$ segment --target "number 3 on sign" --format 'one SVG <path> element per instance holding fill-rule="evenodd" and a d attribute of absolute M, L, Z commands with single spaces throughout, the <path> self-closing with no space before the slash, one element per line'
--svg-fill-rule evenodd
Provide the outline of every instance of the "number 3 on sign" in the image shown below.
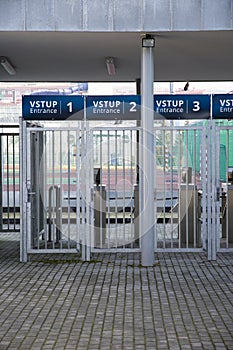
<path fill-rule="evenodd" d="M 198 101 L 193 101 L 193 109 L 191 109 L 195 112 L 198 112 L 200 109 L 200 102 Z"/>
<path fill-rule="evenodd" d="M 68 102 L 70 103 L 67 103 L 68 110 L 71 114 L 73 110 L 73 107 L 72 102 Z"/>

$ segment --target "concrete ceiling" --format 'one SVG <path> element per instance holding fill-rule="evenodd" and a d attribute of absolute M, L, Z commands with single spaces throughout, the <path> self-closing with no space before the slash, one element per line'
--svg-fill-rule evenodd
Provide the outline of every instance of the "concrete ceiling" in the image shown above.
<path fill-rule="evenodd" d="M 13 76 L 8 75 L 0 66 L 0 82 L 77 82 L 123 82 L 134 81 L 140 77 L 141 47 L 141 33 L 115 32 L 98 33 L 94 32 L 0 32 L 0 56 L 7 56 L 16 68 L 17 74 Z M 155 81 L 228 81 L 233 80 L 233 31 L 213 31 L 211 32 L 167 32 L 153 33 L 156 39 L 155 56 Z M 106 69 L 105 60 L 108 55 L 115 58 L 116 72 L 115 76 L 109 76 Z"/>

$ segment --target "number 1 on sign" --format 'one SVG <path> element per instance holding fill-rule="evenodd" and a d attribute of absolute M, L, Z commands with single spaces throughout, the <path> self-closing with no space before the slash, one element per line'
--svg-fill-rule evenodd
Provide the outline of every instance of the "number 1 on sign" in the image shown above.
<path fill-rule="evenodd" d="M 69 102 L 68 104 L 67 102 L 68 110 L 71 114 L 73 110 L 73 107 L 72 102 Z"/>

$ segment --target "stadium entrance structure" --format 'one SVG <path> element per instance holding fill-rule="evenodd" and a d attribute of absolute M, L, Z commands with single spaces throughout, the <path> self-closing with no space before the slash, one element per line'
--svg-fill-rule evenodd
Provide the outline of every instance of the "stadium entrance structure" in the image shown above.
<path fill-rule="evenodd" d="M 91 260 L 91 252 L 118 252 L 141 251 L 141 187 L 140 178 L 143 172 L 140 147 L 142 135 L 141 128 L 122 124 L 99 127 L 92 123 L 91 118 L 87 119 L 89 113 L 76 112 L 73 121 L 44 121 L 43 125 L 23 118 L 21 125 L 21 156 L 22 166 L 21 187 L 22 193 L 21 248 L 21 260 L 26 261 L 29 254 L 79 252 L 83 260 Z M 182 251 L 186 252 L 207 250 L 209 259 L 215 259 L 218 251 L 232 249 L 230 210 L 231 206 L 231 186 L 228 181 L 230 150 L 232 126 L 215 126 L 216 122 L 210 119 L 184 126 L 156 120 L 153 137 L 155 148 L 153 165 L 155 177 L 154 188 L 154 208 L 155 220 L 153 229 L 155 238 L 154 251 Z M 133 105 L 136 110 L 137 105 L 129 104 L 129 110 Z M 211 140 L 218 140 L 214 144 Z"/>

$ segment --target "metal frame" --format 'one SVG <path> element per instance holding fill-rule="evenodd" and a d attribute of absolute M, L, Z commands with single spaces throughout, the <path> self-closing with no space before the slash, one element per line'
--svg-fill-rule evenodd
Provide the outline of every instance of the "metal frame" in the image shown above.
<path fill-rule="evenodd" d="M 91 227 L 92 213 L 91 214 L 92 202 L 91 192 L 93 185 L 91 175 L 91 166 L 86 146 L 88 143 L 89 133 L 81 122 L 76 128 L 51 127 L 42 127 L 21 121 L 21 171 L 22 175 L 21 180 L 21 187 L 22 191 L 21 198 L 22 213 L 21 228 L 21 252 L 20 257 L 21 261 L 27 261 L 29 257 L 28 254 L 49 253 L 77 253 L 78 250 L 82 256 L 83 260 L 90 260 L 90 235 L 87 226 Z M 77 210 L 73 213 L 73 200 L 76 204 Z M 74 140 L 76 144 L 76 150 L 72 150 Z M 76 157 L 71 157 L 71 152 L 76 152 Z M 64 233 L 64 219 L 66 222 L 66 229 Z M 73 223 L 75 219 L 75 231 Z M 75 195 L 75 199 L 71 197 Z"/>
<path fill-rule="evenodd" d="M 22 210 L 20 223 L 21 227 L 21 244 L 20 261 L 27 261 L 30 254 L 49 253 L 80 253 L 83 260 L 91 260 L 91 252 L 141 252 L 141 237 L 142 231 L 140 215 L 135 228 L 136 219 L 133 213 L 129 219 L 127 211 L 123 210 L 119 214 L 119 206 L 126 208 L 128 200 L 125 193 L 127 192 L 126 183 L 122 184 L 122 197 L 117 193 L 114 200 L 110 201 L 110 194 L 105 191 L 110 188 L 111 180 L 116 184 L 127 177 L 127 168 L 132 175 L 135 170 L 135 186 L 137 169 L 123 162 L 121 168 L 113 161 L 114 166 L 107 163 L 104 175 L 102 168 L 101 176 L 105 176 L 105 183 L 101 181 L 97 187 L 94 180 L 95 156 L 94 150 L 98 150 L 99 165 L 111 159 L 111 153 L 120 154 L 120 158 L 135 159 L 135 165 L 139 165 L 139 180 L 143 170 L 137 157 L 138 153 L 137 145 L 138 139 L 142 142 L 142 129 L 138 127 L 89 127 L 89 122 L 82 122 L 76 127 L 43 127 L 21 120 L 20 137 L 20 163 L 21 175 L 20 180 L 21 192 L 20 201 Z M 220 243 L 221 209 L 219 198 L 220 181 L 218 176 L 219 172 L 219 163 L 215 161 L 220 158 L 219 150 L 221 129 L 230 129 L 216 126 L 214 121 L 210 120 L 199 126 L 157 126 L 154 135 L 156 141 L 156 133 L 160 133 L 162 142 L 161 153 L 164 161 L 162 171 L 168 175 L 169 185 L 162 183 L 164 193 L 169 192 L 171 207 L 178 197 L 177 212 L 171 210 L 169 215 L 171 234 L 167 239 L 166 204 L 164 198 L 160 199 L 162 206 L 162 212 L 158 205 L 158 181 L 155 185 L 155 194 L 154 211 L 155 215 L 154 236 L 154 252 L 199 252 L 208 250 L 208 260 L 215 260 L 218 251 L 228 251 L 232 249 L 229 245 L 222 247 Z M 174 169 L 170 166 L 173 162 L 172 156 L 176 151 L 179 162 L 184 157 L 184 165 L 189 168 L 188 152 L 184 145 L 184 137 L 187 144 L 193 136 L 193 173 L 197 173 L 196 164 L 199 164 L 200 179 L 198 184 L 194 175 L 191 187 L 187 169 L 186 179 L 182 186 L 182 174 L 180 167 L 175 177 Z M 64 211 L 64 192 L 63 197 L 59 186 L 64 184 L 61 165 L 56 169 L 56 161 L 60 164 L 66 162 L 67 172 L 67 212 Z M 71 226 L 74 222 L 75 231 L 74 236 L 75 246 L 69 243 L 63 246 L 62 237 L 59 231 L 62 226 L 65 216 L 68 241 L 71 237 Z M 140 180 L 134 190 L 134 201 L 138 200 L 138 209 L 131 202 L 131 212 L 136 211 L 140 214 L 142 209 L 142 184 Z M 35 164 L 33 165 L 31 151 L 39 163 L 43 152 L 43 177 L 39 177 Z M 81 209 L 75 212 L 75 223 L 72 218 L 72 190 L 76 193 L 76 207 Z M 47 241 L 51 234 L 52 243 L 45 243 L 43 247 L 39 247 L 38 232 Z M 49 201 L 45 189 L 40 200 L 40 193 L 36 187 L 48 188 L 50 184 L 51 191 Z M 75 170 L 76 184 L 71 184 L 71 162 Z M 120 134 L 123 140 L 129 136 L 130 142 L 122 145 L 117 142 Z M 72 156 L 71 145 L 71 135 L 76 147 L 76 158 Z M 193 220 L 193 242 L 189 243 L 190 231 L 190 220 Z M 112 224 L 113 244 L 110 243 L 110 223 L 112 219 Z M 183 191 L 184 208 L 179 203 L 183 185 Z M 52 165 L 52 174 L 49 180 L 48 167 L 49 161 Z M 42 209 L 41 200 L 49 205 L 51 209 Z M 200 134 L 201 146 L 196 141 L 196 133 Z M 181 135 L 175 150 L 174 141 L 178 135 Z M 176 181 L 179 186 L 175 195 L 173 185 Z M 121 233 L 118 223 L 120 216 L 123 224 Z M 128 245 L 127 239 L 129 229 L 132 240 Z M 65 146 L 61 143 L 63 133 L 66 137 Z M 60 246 L 56 246 L 56 237 L 61 238 Z M 159 170 L 155 166 L 155 178 L 159 177 Z M 67 160 L 64 159 L 64 150 L 67 146 Z M 178 234 L 177 238 L 173 232 L 177 225 Z M 187 228 L 184 236 L 182 232 L 182 225 Z M 226 213 L 229 213 L 229 203 L 226 203 Z M 33 243 L 35 236 L 32 232 L 37 232 L 36 236 L 37 242 Z M 34 186 L 32 186 L 31 177 L 35 178 Z M 99 240 L 97 245 L 96 236 L 98 230 Z M 228 232 L 228 220 L 226 220 L 226 232 Z M 158 235 L 162 227 L 162 239 Z M 200 235 L 203 243 L 197 243 Z M 38 216 L 38 220 L 32 221 L 34 216 Z M 181 218 L 184 211 L 184 219 L 181 224 Z M 197 184 L 201 189 L 201 195 L 198 191 Z M 120 236 L 123 243 L 118 245 Z M 154 163 L 158 161 L 155 154 Z M 52 140 L 49 147 L 48 139 Z M 38 139 L 43 146 L 41 150 L 40 145 Z M 143 156 L 140 150 L 139 157 Z M 162 223 L 157 222 L 162 218 Z M 35 203 L 31 203 L 35 197 Z M 99 140 L 97 144 L 97 133 Z M 49 221 L 47 217 L 49 211 Z"/>
<path fill-rule="evenodd" d="M 135 227 L 133 217 L 134 216 L 132 199 L 135 195 L 136 176 L 137 168 L 137 154 L 136 139 L 139 128 L 131 127 L 95 127 L 91 129 L 92 134 L 91 139 L 100 141 L 94 143 L 95 147 L 94 152 L 94 161 L 97 162 L 93 167 L 100 167 L 101 175 L 100 184 L 95 185 L 94 198 L 94 229 L 92 233 L 91 248 L 91 252 L 133 252 L 140 251 L 140 241 L 135 238 Z M 118 189 L 114 186 L 120 185 Z M 125 144 L 124 140 L 127 140 L 127 144 Z M 130 184 L 130 188 L 126 187 Z M 133 158 L 135 163 L 132 163 Z"/>
<path fill-rule="evenodd" d="M 205 244 L 207 235 L 206 214 L 207 201 L 206 200 L 207 180 L 206 176 L 207 172 L 206 155 L 206 130 L 205 126 L 197 126 L 157 126 L 155 130 L 156 140 L 159 139 L 157 135 L 161 135 L 161 151 L 163 163 L 161 169 L 157 166 L 155 167 L 156 189 L 155 212 L 156 219 L 155 232 L 155 252 L 168 251 L 198 252 L 202 251 L 206 248 Z M 192 173 L 197 174 L 196 164 L 199 164 L 199 186 L 195 174 L 192 179 L 188 179 L 188 171 L 187 169 L 186 178 L 182 183 L 182 168 L 180 165 L 183 153 L 183 165 L 189 170 L 189 163 L 192 163 Z M 188 148 L 181 137 L 186 137 L 186 144 L 189 144 L 188 136 L 193 137 L 193 153 L 191 160 L 188 152 Z M 196 133 L 199 133 L 202 141 L 200 146 L 196 144 Z M 177 163 L 173 169 L 173 157 L 176 153 Z M 178 143 L 175 150 L 174 139 L 176 139 Z M 157 164 L 159 160 L 157 154 Z M 170 224 L 166 224 L 169 219 Z"/>

